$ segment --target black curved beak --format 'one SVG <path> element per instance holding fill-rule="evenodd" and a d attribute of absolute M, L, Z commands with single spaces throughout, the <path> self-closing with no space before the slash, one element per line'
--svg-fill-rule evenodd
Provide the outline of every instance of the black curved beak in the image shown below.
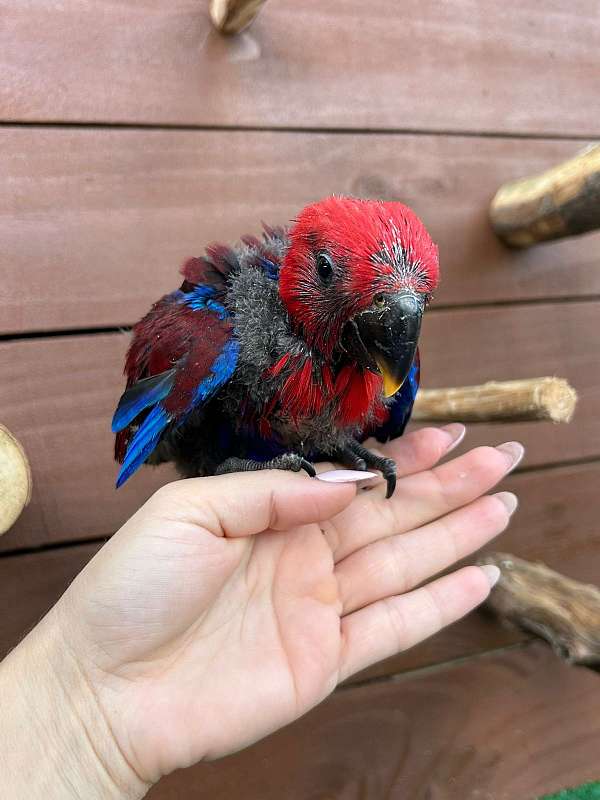
<path fill-rule="evenodd" d="M 408 376 L 416 352 L 424 307 L 424 299 L 419 295 L 408 290 L 398 293 L 378 295 L 372 306 L 356 315 L 351 322 L 354 355 L 365 367 L 382 374 L 384 383 L 384 395 L 389 397 L 396 393 Z"/>

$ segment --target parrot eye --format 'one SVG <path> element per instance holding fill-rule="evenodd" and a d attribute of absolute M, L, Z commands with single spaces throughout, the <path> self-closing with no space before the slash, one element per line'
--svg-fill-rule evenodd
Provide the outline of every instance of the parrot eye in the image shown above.
<path fill-rule="evenodd" d="M 319 276 L 323 284 L 328 285 L 331 281 L 333 277 L 333 261 L 327 252 L 319 252 L 316 257 L 316 265 Z"/>

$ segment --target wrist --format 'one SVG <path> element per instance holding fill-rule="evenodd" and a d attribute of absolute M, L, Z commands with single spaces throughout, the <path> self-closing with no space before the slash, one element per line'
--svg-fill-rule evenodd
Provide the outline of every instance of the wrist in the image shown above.
<path fill-rule="evenodd" d="M 88 800 L 138 800 L 148 791 L 149 785 L 143 782 L 127 762 L 116 742 L 109 725 L 77 659 L 68 647 L 61 631 L 62 611 L 57 605 L 0 665 L 0 692 L 3 708 L 0 724 L 0 760 L 3 789 L 11 799 L 18 800 L 22 797 L 67 800 L 84 797 Z"/>

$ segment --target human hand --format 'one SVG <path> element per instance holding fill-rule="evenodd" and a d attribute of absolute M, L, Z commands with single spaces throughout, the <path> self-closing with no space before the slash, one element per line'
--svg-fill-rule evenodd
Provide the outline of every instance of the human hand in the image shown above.
<path fill-rule="evenodd" d="M 483 496 L 518 462 L 523 449 L 517 444 L 477 449 L 435 468 L 435 464 L 456 442 L 463 426 L 450 426 L 446 429 L 423 429 L 380 448 L 397 462 L 399 479 L 394 496 L 386 501 L 384 481 L 375 478 L 365 492 L 352 483 L 334 484 L 282 472 L 262 472 L 184 480 L 164 486 L 121 528 L 79 575 L 53 611 L 63 645 L 76 662 L 123 758 L 123 772 L 149 785 L 171 770 L 236 751 L 300 716 L 327 696 L 340 681 L 381 659 L 408 648 L 464 615 L 484 600 L 497 573 L 471 565 L 420 587 L 433 575 L 476 550 L 505 528 L 516 501 L 513 495 Z"/>

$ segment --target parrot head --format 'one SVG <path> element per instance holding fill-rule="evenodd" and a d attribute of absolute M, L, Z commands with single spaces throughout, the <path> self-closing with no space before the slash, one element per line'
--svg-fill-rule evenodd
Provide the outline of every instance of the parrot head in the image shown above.
<path fill-rule="evenodd" d="M 346 359 L 383 376 L 384 395 L 391 396 L 398 390 L 408 375 L 415 356 L 423 311 L 439 280 L 438 250 L 421 221 L 412 210 L 400 203 L 337 197 L 331 197 L 307 207 L 300 213 L 290 231 L 290 245 L 283 260 L 280 276 L 280 292 L 293 328 L 307 343 L 331 359 Z"/>

